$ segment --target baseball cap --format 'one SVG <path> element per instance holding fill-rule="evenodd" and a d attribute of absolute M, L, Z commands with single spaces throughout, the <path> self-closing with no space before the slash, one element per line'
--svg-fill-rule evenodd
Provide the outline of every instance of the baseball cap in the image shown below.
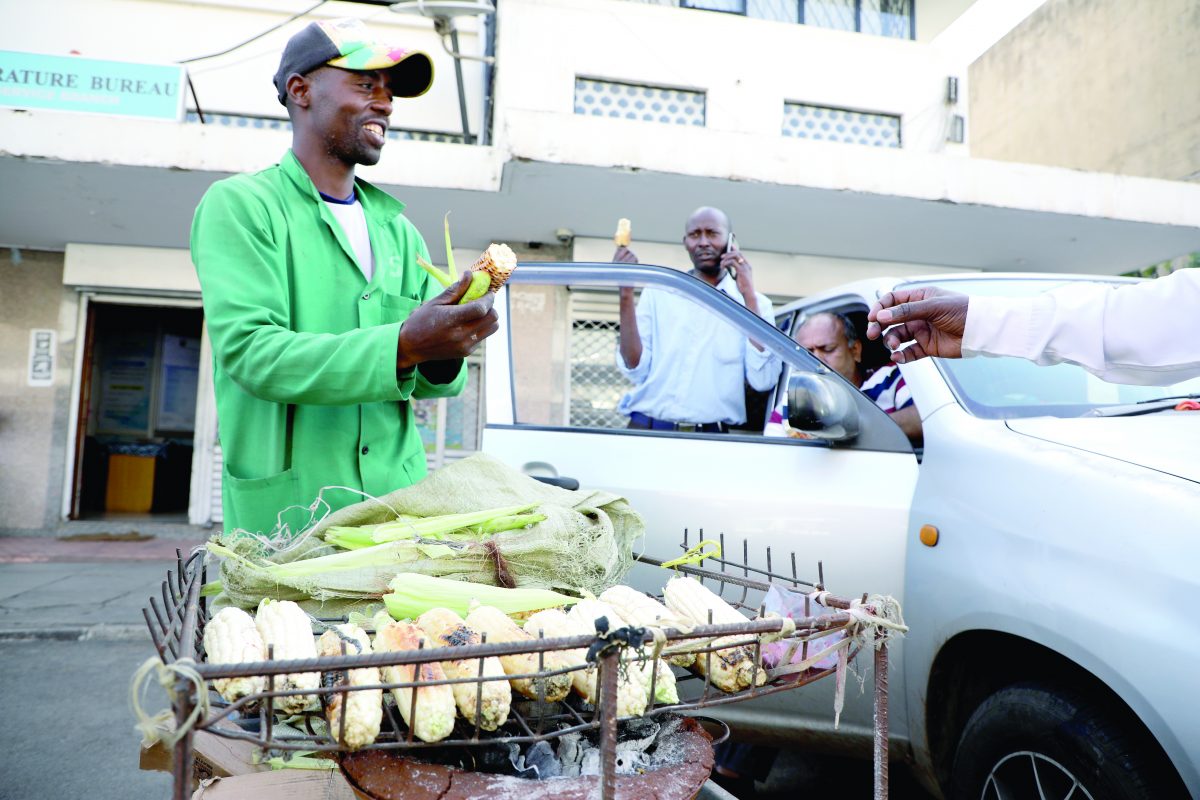
<path fill-rule="evenodd" d="M 433 63 L 425 52 L 400 48 L 372 40 L 363 22 L 356 18 L 342 18 L 311 23 L 291 38 L 285 47 L 274 81 L 280 103 L 286 104 L 286 82 L 291 74 L 304 74 L 324 65 L 350 70 L 366 71 L 385 70 L 390 72 L 393 95 L 408 98 L 417 97 L 429 90 L 433 80 Z"/>

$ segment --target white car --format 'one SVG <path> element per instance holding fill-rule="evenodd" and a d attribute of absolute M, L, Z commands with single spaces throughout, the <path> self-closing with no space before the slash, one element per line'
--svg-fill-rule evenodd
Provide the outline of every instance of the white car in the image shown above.
<path fill-rule="evenodd" d="M 910 762 L 918 779 L 937 795 L 954 798 L 1174 798 L 1200 794 L 1200 411 L 1177 411 L 1174 397 L 1200 394 L 1200 380 L 1163 388 L 1110 385 L 1073 366 L 1040 367 L 1015 359 L 924 360 L 901 368 L 923 421 L 924 447 L 916 451 L 886 414 L 786 335 L 803 316 L 826 310 L 846 312 L 863 327 L 866 309 L 879 294 L 902 285 L 931 283 L 968 293 L 1030 294 L 1076 280 L 1121 280 L 1060 275 L 971 275 L 922 281 L 873 280 L 842 287 L 782 308 L 776 329 L 701 282 L 675 270 L 647 266 L 525 264 L 496 303 L 503 323 L 487 349 L 485 451 L 531 474 L 623 493 L 647 519 L 646 553 L 665 559 L 678 555 L 683 533 L 723 534 L 735 560 L 745 538 L 753 565 L 763 568 L 768 545 L 778 567 L 794 551 L 801 577 L 814 577 L 820 560 L 828 590 L 846 596 L 880 592 L 900 599 L 910 634 L 891 651 L 890 708 L 892 755 Z M 728 434 L 628 430 L 612 409 L 622 390 L 616 366 L 615 292 L 618 285 L 656 287 L 694 300 L 696 313 L 736 327 L 777 354 L 783 365 L 779 389 L 756 407 L 751 429 Z M 720 709 L 738 734 L 785 745 L 870 753 L 872 693 L 850 690 L 839 729 L 833 727 L 832 681 Z M 764 437 L 762 413 L 783 397 L 791 380 L 794 419 L 816 434 L 814 439 Z M 630 580 L 652 591 L 657 578 L 638 566 Z M 873 342 L 864 361 L 877 364 L 887 357 Z M 937 528 L 936 545 L 921 543 L 922 526 Z"/>

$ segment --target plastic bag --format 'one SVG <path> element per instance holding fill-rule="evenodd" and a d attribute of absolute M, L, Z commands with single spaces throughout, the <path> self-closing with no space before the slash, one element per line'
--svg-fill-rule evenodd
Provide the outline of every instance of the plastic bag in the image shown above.
<path fill-rule="evenodd" d="M 764 598 L 765 611 L 794 619 L 801 619 L 805 617 L 805 598 L 810 596 L 809 616 L 822 616 L 835 613 L 816 601 L 817 591 L 808 596 L 804 593 L 788 591 L 772 584 Z M 804 650 L 794 638 L 771 643 L 765 646 L 763 656 L 765 666 L 770 669 L 780 666 L 786 657 L 789 650 L 795 647 L 795 651 L 789 663 L 795 664 L 802 661 Z M 831 647 L 846 637 L 842 630 L 808 642 L 808 652 L 810 656 Z M 832 668 L 837 665 L 837 651 L 833 651 L 816 661 L 811 668 L 821 670 Z"/>

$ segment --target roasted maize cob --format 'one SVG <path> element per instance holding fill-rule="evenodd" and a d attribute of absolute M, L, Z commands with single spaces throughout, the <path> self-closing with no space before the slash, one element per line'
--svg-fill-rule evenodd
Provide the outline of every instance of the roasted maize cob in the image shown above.
<path fill-rule="evenodd" d="M 272 654 L 273 660 L 287 660 L 310 659 L 318 656 L 309 616 L 293 601 L 276 601 L 264 598 L 258 607 L 255 621 L 265 647 L 273 648 Z M 280 691 L 315 689 L 320 685 L 320 674 L 316 672 L 286 674 L 276 679 L 275 690 Z M 304 710 L 316 702 L 316 696 L 311 694 L 301 694 L 274 698 L 273 707 L 283 714 L 294 714 Z"/>
<path fill-rule="evenodd" d="M 473 271 L 478 272 L 482 271 L 490 276 L 490 282 L 489 291 L 496 292 L 505 284 L 517 265 L 517 260 L 514 253 L 508 245 L 492 243 L 479 258 L 472 267 Z"/>
<path fill-rule="evenodd" d="M 636 672 L 646 691 L 648 699 L 652 683 L 656 702 L 665 703 L 678 703 L 675 677 L 668 664 L 661 659 L 651 659 L 652 647 L 648 647 L 641 657 L 635 651 L 628 651 L 624 658 Z M 608 616 L 610 630 L 631 625 L 641 627 L 654 624 L 658 619 L 645 623 L 634 622 L 624 615 L 620 609 L 607 602 L 606 595 L 627 601 L 631 599 L 613 589 L 621 589 L 638 596 L 661 608 L 661 614 L 670 616 L 668 610 L 645 595 L 628 587 L 617 586 L 611 588 L 601 595 L 599 602 L 584 600 L 575 606 L 581 609 L 578 613 L 583 615 Z M 633 610 L 644 618 L 648 616 L 647 610 L 635 606 Z"/>
<path fill-rule="evenodd" d="M 660 602 L 642 592 L 623 585 L 615 585 L 604 591 L 598 598 L 607 604 L 629 623 L 637 626 L 662 628 L 677 627 L 681 621 L 689 628 L 693 623 L 689 620 L 681 620 Z M 695 659 L 694 653 L 681 652 L 666 657 L 670 663 L 685 668 L 691 666 Z"/>
<path fill-rule="evenodd" d="M 478 606 L 469 613 L 465 621 L 468 627 L 486 635 L 488 643 L 532 642 L 535 638 L 521 628 L 506 614 L 490 606 Z M 553 702 L 561 700 L 569 693 L 571 685 L 571 673 L 565 673 L 536 679 L 510 679 L 511 688 L 528 698 L 537 700 L 541 691 L 546 701 Z M 501 665 L 508 676 L 539 673 L 539 658 L 537 653 L 521 653 L 499 657 Z M 542 669 L 552 670 L 551 660 L 546 653 L 542 658 Z"/>
<path fill-rule="evenodd" d="M 423 685 L 417 688 L 392 688 L 392 694 L 404 722 L 412 729 L 414 737 L 427 742 L 441 741 L 451 734 L 455 721 L 455 700 L 450 686 L 446 684 L 434 685 Z M 432 648 L 432 644 L 420 628 L 410 622 L 397 622 L 376 616 L 375 652 L 397 652 Z M 381 673 L 385 683 L 404 683 L 446 680 L 446 674 L 438 662 L 421 663 L 419 673 L 414 664 L 381 667 Z"/>
<path fill-rule="evenodd" d="M 330 693 L 326 695 L 326 715 L 331 735 L 349 750 L 356 750 L 374 742 L 379 733 L 382 719 L 382 689 L 358 689 L 342 693 Z M 358 625 L 344 624 L 324 632 L 318 641 L 318 653 L 322 656 L 369 654 L 373 651 L 366 633 Z M 331 680 L 333 685 L 370 686 L 380 684 L 380 671 L 375 666 L 326 673 L 326 678 Z M 343 709 L 345 713 L 344 730 L 342 719 Z"/>
<path fill-rule="evenodd" d="M 210 664 L 257 662 L 267 660 L 262 636 L 259 632 L 252 617 L 246 612 L 236 607 L 225 607 L 205 625 L 203 641 L 207 660 Z M 263 691 L 265 684 L 264 676 L 248 676 L 214 680 L 214 687 L 225 700 L 232 703 L 243 697 Z"/>
<path fill-rule="evenodd" d="M 625 217 L 618 220 L 616 232 L 614 236 L 614 243 L 619 247 L 623 246 L 628 247 L 631 242 L 631 221 Z"/>
<path fill-rule="evenodd" d="M 488 657 L 481 659 L 444 660 L 441 665 L 449 678 L 472 678 L 476 680 L 450 685 L 462 717 L 472 724 L 476 722 L 477 703 L 479 710 L 478 726 L 483 730 L 494 731 L 507 720 L 511 702 L 511 691 L 508 681 L 503 679 L 505 673 L 497 657 Z M 481 644 L 480 634 L 468 626 L 458 614 L 445 608 L 434 608 L 420 615 L 416 621 L 437 647 L 454 647 Z M 497 677 L 502 680 L 477 680 Z"/>
<path fill-rule="evenodd" d="M 621 665 L 618 683 L 617 713 L 619 717 L 642 715 L 648 703 L 648 680 L 644 679 L 638 666 L 629 663 L 627 655 L 626 663 Z M 607 618 L 609 631 L 628 626 L 626 622 L 612 609 L 600 601 L 584 599 L 572 606 L 567 615 L 569 621 L 575 625 L 580 633 L 597 633 L 596 622 L 602 617 Z M 599 696 L 599 670 L 591 669 L 588 674 L 588 693 L 583 696 L 585 700 L 594 704 Z"/>
<path fill-rule="evenodd" d="M 574 624 L 562 610 L 555 608 L 538 611 L 531 615 L 525 622 L 523 627 L 526 633 L 535 638 L 560 638 L 594 634 L 594 630 L 584 630 Z M 571 686 L 584 698 L 590 697 L 586 652 L 586 647 L 565 650 L 547 651 L 545 661 L 548 669 L 576 668 L 565 674 L 569 676 Z"/>
<path fill-rule="evenodd" d="M 710 624 L 746 623 L 747 618 L 694 578 L 680 576 L 670 579 L 663 591 L 668 609 L 696 625 L 703 625 Z M 694 669 L 702 675 L 707 674 L 713 685 L 727 692 L 735 692 L 750 687 L 753 683 L 764 684 L 767 676 L 761 666 L 755 666 L 752 647 L 744 645 L 734 647 L 716 650 L 708 654 L 697 654 Z M 745 635 L 716 639 L 711 645 L 719 645 L 725 642 L 745 640 Z"/>

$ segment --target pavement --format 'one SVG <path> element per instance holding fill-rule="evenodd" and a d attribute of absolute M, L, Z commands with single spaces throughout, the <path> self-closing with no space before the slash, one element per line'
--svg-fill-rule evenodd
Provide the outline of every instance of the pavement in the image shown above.
<path fill-rule="evenodd" d="M 151 595 L 158 596 L 168 569 L 174 569 L 177 549 L 186 555 L 203 540 L 145 538 L 109 540 L 0 536 L 0 641 L 16 639 L 79 640 L 89 639 L 110 640 L 142 639 L 147 634 L 142 610 Z"/>

